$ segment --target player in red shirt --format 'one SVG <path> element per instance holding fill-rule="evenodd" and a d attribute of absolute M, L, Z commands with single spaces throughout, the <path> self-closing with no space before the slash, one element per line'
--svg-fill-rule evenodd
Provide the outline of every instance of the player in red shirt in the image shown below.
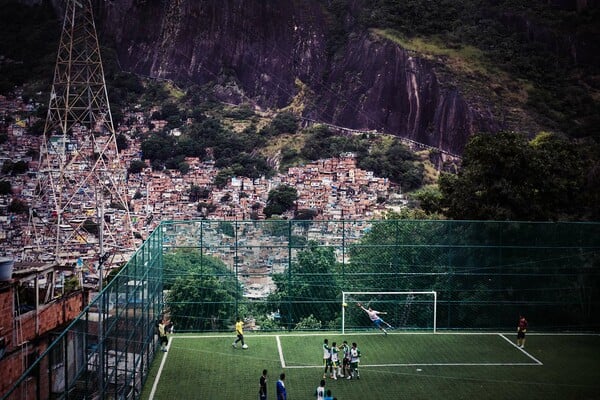
<path fill-rule="evenodd" d="M 527 321 L 525 317 L 521 315 L 519 318 L 517 329 L 517 343 L 518 347 L 523 348 L 524 348 L 525 344 L 525 336 L 527 329 L 528 322 Z"/>

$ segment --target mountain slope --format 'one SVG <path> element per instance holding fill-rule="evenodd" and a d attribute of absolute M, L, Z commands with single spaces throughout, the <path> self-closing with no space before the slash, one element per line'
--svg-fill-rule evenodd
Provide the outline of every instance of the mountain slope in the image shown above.
<path fill-rule="evenodd" d="M 233 102 L 252 101 L 264 108 L 280 108 L 290 103 L 298 91 L 298 82 L 308 86 L 315 95 L 305 99 L 303 114 L 311 118 L 356 129 L 373 129 L 402 136 L 455 153 L 460 153 L 470 135 L 479 131 L 495 131 L 508 127 L 488 99 L 478 103 L 467 101 L 460 88 L 440 80 L 438 60 L 429 60 L 406 50 L 388 38 L 366 31 L 347 32 L 336 46 L 331 46 L 331 35 L 339 19 L 318 0 L 271 3 L 236 0 L 224 2 L 209 1 L 201 2 L 182 0 L 163 4 L 130 1 L 107 4 L 101 13 L 102 27 L 103 36 L 114 41 L 122 67 L 140 74 L 200 84 L 217 81 L 217 92 L 222 100 Z M 345 9 L 347 18 L 354 19 L 352 7 Z"/>

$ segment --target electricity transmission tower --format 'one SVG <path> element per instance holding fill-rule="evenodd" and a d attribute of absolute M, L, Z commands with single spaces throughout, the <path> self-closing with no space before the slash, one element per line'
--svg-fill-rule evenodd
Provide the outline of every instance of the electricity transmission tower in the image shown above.
<path fill-rule="evenodd" d="M 67 0 L 45 127 L 41 145 L 37 185 L 30 211 L 29 235 L 33 241 L 30 247 L 32 255 L 24 258 L 52 260 L 60 264 L 71 263 L 78 259 L 99 260 L 99 265 L 106 260 L 108 255 L 129 252 L 134 247 L 126 184 L 126 169 L 119 158 L 115 131 L 110 110 L 99 46 L 93 15 L 91 0 Z"/>

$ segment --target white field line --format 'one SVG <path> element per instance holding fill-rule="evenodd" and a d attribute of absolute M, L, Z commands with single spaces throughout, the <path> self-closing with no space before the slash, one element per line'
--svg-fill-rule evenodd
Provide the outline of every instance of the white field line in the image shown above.
<path fill-rule="evenodd" d="M 587 333 L 569 332 L 559 333 L 561 332 L 546 333 L 540 332 L 534 333 L 536 332 L 527 332 L 528 337 L 529 336 L 581 336 L 600 336 L 600 334 L 598 333 Z"/>
<path fill-rule="evenodd" d="M 403 363 L 381 364 L 366 364 L 360 363 L 360 368 L 379 367 L 400 367 L 441 366 L 536 366 L 542 364 L 530 363 Z M 286 369 L 299 369 L 318 368 L 322 368 L 322 366 L 314 365 L 308 366 L 287 366 Z"/>
<path fill-rule="evenodd" d="M 487 332 L 438 332 L 434 335 L 497 335 L 501 337 L 534 361 L 534 363 L 435 363 L 405 363 L 383 364 L 361 364 L 361 367 L 408 367 L 431 366 L 530 366 L 543 365 L 543 363 L 505 337 L 503 333 Z M 322 368 L 322 365 L 287 366 L 285 362 L 284 356 L 279 334 L 265 334 L 263 335 L 257 335 L 254 337 L 275 337 L 277 344 L 280 361 L 282 368 L 294 369 L 315 368 Z M 232 334 L 225 334 L 221 335 L 193 335 L 177 336 L 177 339 L 230 338 Z M 149 400 L 152 400 L 166 359 L 166 354 L 162 359 L 158 373 L 155 379 Z M 286 334 L 283 336 L 294 336 L 298 337 L 313 336 L 321 336 L 329 332 L 318 332 L 320 333 L 296 334 Z M 392 334 L 420 334 L 427 334 L 432 335 L 432 332 L 395 332 Z M 382 334 L 378 332 L 374 333 L 357 332 L 346 335 L 353 336 L 369 334 L 378 335 Z M 577 334 L 575 335 L 598 336 L 598 334 Z M 561 335 L 558 333 L 550 333 L 549 335 Z M 172 341 L 169 341 L 168 347 L 169 349 Z M 537 335 L 546 335 L 543 333 L 537 333 Z"/>
<path fill-rule="evenodd" d="M 436 333 L 430 332 L 418 332 L 406 331 L 398 332 L 394 331 L 390 332 L 388 330 L 388 335 L 485 335 L 489 336 L 494 335 L 509 335 L 513 332 L 469 332 L 447 331 L 438 331 Z M 267 337 L 288 336 L 297 337 L 318 336 L 340 334 L 340 332 L 328 331 L 322 331 L 324 332 L 310 333 L 258 334 L 254 335 L 245 333 L 243 338 L 262 337 Z M 532 336 L 600 336 L 598 333 L 587 333 L 565 332 L 566 333 L 554 332 L 547 333 L 541 332 L 528 332 L 527 335 Z M 192 339 L 205 338 L 230 338 L 236 336 L 231 334 L 207 335 L 188 335 L 182 334 L 181 336 L 177 335 L 177 339 L 184 339 L 188 338 Z M 368 332 L 346 332 L 344 336 L 382 335 L 380 331 L 374 332 Z"/>
<path fill-rule="evenodd" d="M 283 368 L 286 368 L 285 361 L 281 344 L 280 338 L 277 334 L 276 338 L 279 355 L 282 369 Z"/>
<path fill-rule="evenodd" d="M 157 389 L 163 368 L 166 362 L 167 356 L 171 346 L 172 340 L 169 340 L 168 344 L 167 345 L 167 353 L 164 354 L 160 364 L 159 369 L 157 375 L 154 380 L 150 395 L 149 396 L 149 400 L 153 400 L 154 398 L 155 393 Z M 162 350 L 157 350 L 160 351 Z"/>
<path fill-rule="evenodd" d="M 518 346 L 509 339 L 507 338 L 502 334 L 497 334 L 511 344 L 513 346 L 522 352 L 528 357 L 537 363 L 537 365 L 543 365 L 543 363 L 534 357 L 529 353 L 522 348 Z"/>

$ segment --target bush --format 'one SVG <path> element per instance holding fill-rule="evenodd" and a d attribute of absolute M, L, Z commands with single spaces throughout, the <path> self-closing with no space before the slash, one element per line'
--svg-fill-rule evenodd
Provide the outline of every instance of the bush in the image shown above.
<path fill-rule="evenodd" d="M 322 326 L 322 322 L 317 319 L 312 314 L 302 319 L 295 325 L 294 330 L 320 330 Z"/>

